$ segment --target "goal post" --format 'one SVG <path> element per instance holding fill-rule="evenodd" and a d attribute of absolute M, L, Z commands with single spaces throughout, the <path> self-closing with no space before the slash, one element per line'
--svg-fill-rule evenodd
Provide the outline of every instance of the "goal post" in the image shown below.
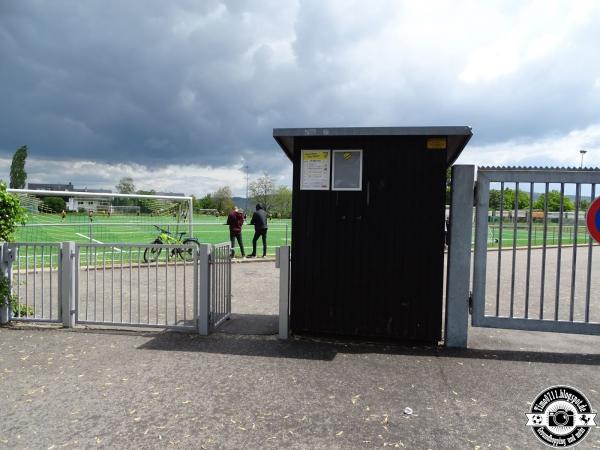
<path fill-rule="evenodd" d="M 185 217 L 188 223 L 188 236 L 193 237 L 193 198 L 190 196 L 186 196 L 139 194 L 129 194 L 83 191 L 64 191 L 46 190 L 24 189 L 15 189 L 9 188 L 6 192 L 17 195 L 19 198 L 34 196 L 52 196 L 72 198 L 105 199 L 108 203 L 115 198 L 143 199 L 148 200 L 148 204 L 152 205 L 154 201 L 160 201 L 183 202 L 187 204 L 188 211 Z M 164 208 L 169 211 L 173 208 Z"/>

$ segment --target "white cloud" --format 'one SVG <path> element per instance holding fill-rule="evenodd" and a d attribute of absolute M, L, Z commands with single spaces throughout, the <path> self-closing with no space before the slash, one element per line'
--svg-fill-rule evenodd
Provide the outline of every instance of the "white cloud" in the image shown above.
<path fill-rule="evenodd" d="M 111 164 L 88 161 L 62 161 L 28 158 L 26 163 L 27 181 L 34 183 L 67 183 L 72 182 L 76 188 L 104 188 L 113 189 L 122 177 L 132 177 L 136 188 L 142 190 L 153 190 L 163 192 L 177 192 L 200 197 L 212 192 L 223 186 L 229 186 L 232 190 L 234 195 L 245 197 L 246 189 L 246 174 L 241 165 L 237 167 L 210 167 L 195 165 L 167 165 L 162 167 L 152 168 L 137 164 Z M 271 174 L 277 184 L 291 185 L 291 163 L 289 170 L 278 174 Z M 0 165 L 3 169 L 0 173 L 0 178 L 8 179 L 8 169 L 12 160 L 0 158 Z M 251 181 L 261 175 L 261 172 L 249 172 L 249 180 Z"/>
<path fill-rule="evenodd" d="M 551 167 L 555 166 L 566 167 L 579 167 L 581 160 L 580 150 L 587 150 L 584 159 L 585 167 L 600 167 L 600 123 L 581 129 L 573 130 L 563 135 L 556 135 L 532 141 L 518 140 L 509 140 L 486 145 L 468 145 L 456 163 L 463 164 L 474 164 L 482 166 L 515 166 L 522 165 L 529 166 L 533 165 Z"/>

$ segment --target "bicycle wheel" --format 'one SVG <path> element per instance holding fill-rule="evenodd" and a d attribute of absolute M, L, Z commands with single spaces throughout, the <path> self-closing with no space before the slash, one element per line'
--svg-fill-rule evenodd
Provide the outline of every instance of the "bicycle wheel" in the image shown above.
<path fill-rule="evenodd" d="M 162 248 L 150 247 L 145 249 L 143 258 L 145 263 L 149 263 L 157 261 L 162 250 Z M 163 244 L 161 243 L 163 242 L 158 239 L 153 242 L 153 244 Z"/>
<path fill-rule="evenodd" d="M 188 261 L 192 261 L 193 259 L 193 251 L 190 247 L 186 249 L 180 249 L 179 251 L 179 255 L 183 260 Z M 183 244 L 186 245 L 195 245 L 197 253 L 199 252 L 200 248 L 200 244 L 196 238 L 187 238 L 183 240 Z"/>

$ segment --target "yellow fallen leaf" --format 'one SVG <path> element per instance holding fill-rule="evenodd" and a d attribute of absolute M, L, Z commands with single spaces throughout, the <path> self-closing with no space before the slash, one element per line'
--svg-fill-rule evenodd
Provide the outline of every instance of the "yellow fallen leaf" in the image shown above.
<path fill-rule="evenodd" d="M 343 435 L 343 431 L 338 431 L 340 432 L 336 433 L 336 437 L 337 435 L 338 437 Z"/>

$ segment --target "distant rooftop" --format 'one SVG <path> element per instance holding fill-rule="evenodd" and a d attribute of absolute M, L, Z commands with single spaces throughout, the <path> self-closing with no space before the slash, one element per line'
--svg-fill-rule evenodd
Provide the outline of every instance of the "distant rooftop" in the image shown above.
<path fill-rule="evenodd" d="M 68 184 L 39 183 L 28 183 L 27 189 L 36 190 L 62 191 L 86 192 L 103 193 L 112 193 L 112 190 L 108 189 L 87 188 L 87 187 L 82 188 L 78 188 L 74 187 L 70 181 Z"/>

